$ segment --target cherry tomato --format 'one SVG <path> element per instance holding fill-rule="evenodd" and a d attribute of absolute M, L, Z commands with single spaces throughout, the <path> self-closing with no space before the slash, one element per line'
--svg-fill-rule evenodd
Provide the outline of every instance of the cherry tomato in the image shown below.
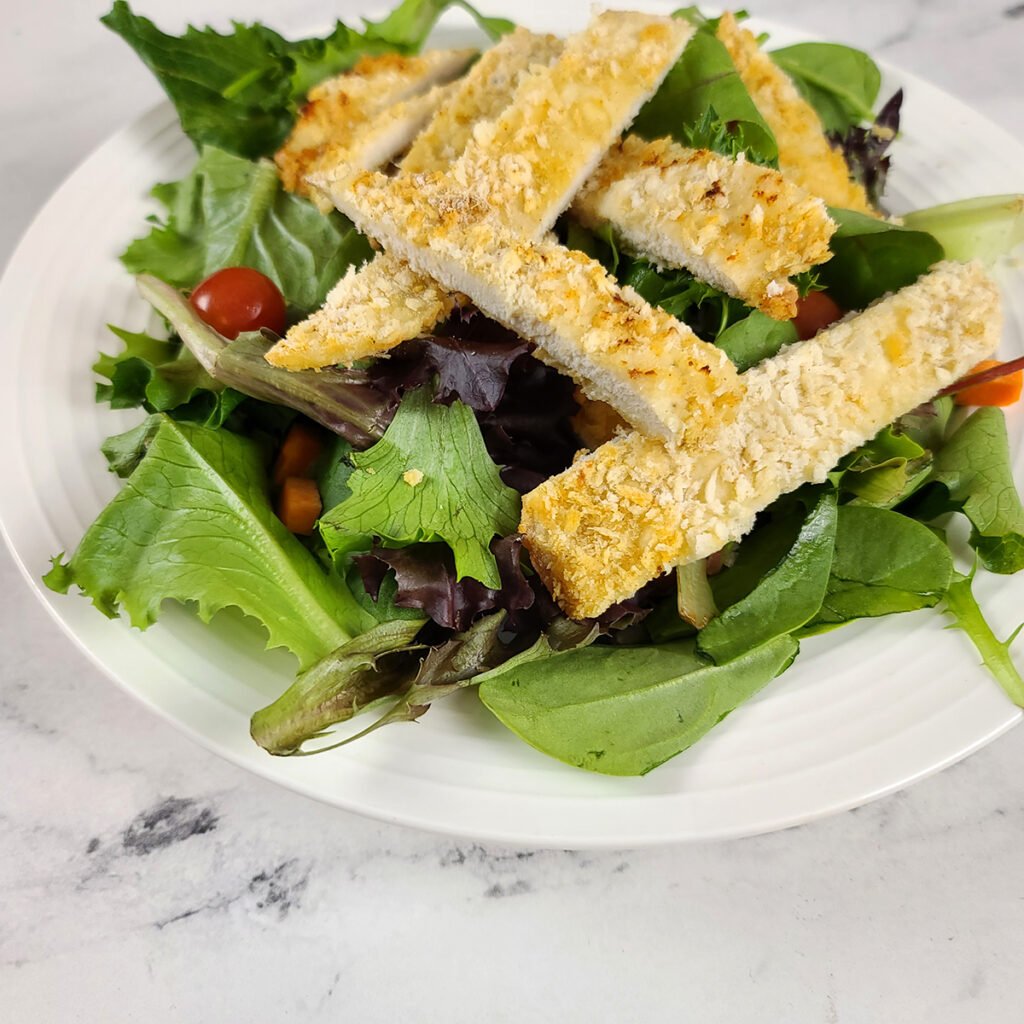
<path fill-rule="evenodd" d="M 214 272 L 192 291 L 190 302 L 203 321 L 227 338 L 234 339 L 241 333 L 267 328 L 281 335 L 286 327 L 286 306 L 282 294 L 272 280 L 256 270 L 245 267 L 230 267 Z"/>
<path fill-rule="evenodd" d="M 793 322 L 800 340 L 807 340 L 843 316 L 843 311 L 827 293 L 820 291 L 812 291 L 798 301 L 797 312 Z"/>

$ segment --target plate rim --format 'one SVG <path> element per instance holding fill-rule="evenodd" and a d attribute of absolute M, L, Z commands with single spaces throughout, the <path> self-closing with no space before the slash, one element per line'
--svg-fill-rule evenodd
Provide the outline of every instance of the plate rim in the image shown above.
<path fill-rule="evenodd" d="M 408 813 L 398 814 L 352 798 L 349 794 L 331 795 L 318 791 L 314 785 L 280 774 L 275 758 L 254 759 L 218 741 L 135 687 L 104 660 L 94 641 L 92 646 L 75 630 L 71 615 L 62 613 L 63 596 L 50 593 L 30 570 L 8 531 L 5 509 L 6 501 L 0 496 L 0 533 L 21 575 L 65 635 L 107 677 L 200 746 L 265 779 L 323 803 L 378 820 L 404 824 L 430 832 L 509 845 L 528 845 L 540 848 L 635 848 L 681 842 L 703 841 L 761 834 L 813 821 L 874 801 L 922 780 L 967 757 L 1021 723 L 1024 713 L 1010 705 L 1006 720 L 960 749 L 928 766 L 852 798 L 750 827 L 739 826 L 702 832 L 686 828 L 675 830 L 667 826 L 660 835 L 586 836 L 572 831 L 527 835 L 520 829 L 489 828 Z M 73 166 L 34 214 L 7 258 L 0 279 L 0 293 L 4 290 L 25 247 L 50 207 L 88 166 L 156 119 L 175 116 L 169 100 L 163 99 L 107 135 Z M 1003 128 L 953 95 L 924 78 L 874 57 L 885 75 L 905 85 L 922 86 L 939 98 L 949 100 L 1007 139 L 1024 155 L 1024 148 Z M 807 35 L 775 21 L 752 19 L 755 24 L 794 37 Z"/>

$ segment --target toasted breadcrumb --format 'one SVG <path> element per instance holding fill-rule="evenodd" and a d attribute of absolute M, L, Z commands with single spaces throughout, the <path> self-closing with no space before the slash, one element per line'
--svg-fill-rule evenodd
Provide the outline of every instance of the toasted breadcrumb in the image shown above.
<path fill-rule="evenodd" d="M 780 169 L 794 182 L 831 205 L 866 213 L 877 213 L 869 202 L 863 186 L 851 180 L 849 168 L 842 154 L 831 146 L 816 112 L 799 93 L 792 81 L 759 46 L 753 34 L 739 26 L 734 15 L 728 12 L 720 19 L 717 35 L 728 51 L 742 80 L 755 104 L 774 134 L 778 144 Z"/>
<path fill-rule="evenodd" d="M 546 233 L 578 187 L 664 78 L 693 31 L 685 22 L 640 14 L 609 12 L 595 17 L 585 31 L 569 39 L 561 50 L 548 38 L 517 34 L 498 46 L 499 58 L 484 56 L 465 78 L 465 85 L 456 98 L 457 120 L 467 123 L 474 100 L 487 112 L 501 106 L 498 97 L 520 76 L 513 98 L 494 121 L 475 124 L 465 150 L 450 173 L 464 197 L 452 201 L 485 206 L 529 240 Z M 384 300 L 378 273 L 371 292 L 354 280 L 332 293 L 325 308 L 290 332 L 267 356 L 277 365 L 298 369 L 359 360 L 429 330 L 436 321 L 417 321 L 412 311 L 421 310 L 426 318 L 434 308 L 443 308 L 446 295 L 427 277 L 405 281 L 410 289 L 408 305 L 397 294 Z M 346 156 L 309 177 L 337 205 L 359 164 Z M 443 126 L 427 128 L 428 142 L 420 149 L 415 142 L 402 170 L 443 158 L 447 152 L 435 142 Z M 371 293 L 373 305 L 342 305 Z M 401 308 L 402 321 L 384 323 L 384 315 Z"/>
<path fill-rule="evenodd" d="M 912 285 L 802 343 L 794 344 L 742 375 L 747 389 L 734 421 L 721 425 L 695 448 L 681 450 L 636 432 L 619 436 L 525 496 L 520 528 L 534 565 L 564 611 L 574 617 L 595 616 L 673 566 L 707 556 L 749 531 L 757 513 L 780 495 L 806 483 L 821 483 L 838 460 L 896 418 L 934 395 L 995 349 L 1002 331 L 998 289 L 980 265 L 945 262 Z"/>
<path fill-rule="evenodd" d="M 305 179 L 337 145 L 347 145 L 358 127 L 366 124 L 392 105 L 426 92 L 433 86 L 452 80 L 462 73 L 477 51 L 469 49 L 429 51 L 419 56 L 392 54 L 364 57 L 349 71 L 320 83 L 311 90 L 289 137 L 274 157 L 285 189 L 305 195 L 310 194 Z"/>
<path fill-rule="evenodd" d="M 454 188 L 446 175 L 416 175 L 393 181 L 377 173 L 359 175 L 338 199 L 340 208 L 365 232 L 449 290 L 465 293 L 488 315 L 536 344 L 538 357 L 571 376 L 589 397 L 609 403 L 636 428 L 667 439 L 698 436 L 712 420 L 725 420 L 739 393 L 738 374 L 721 349 L 702 341 L 681 321 L 650 305 L 629 287 L 620 287 L 598 262 L 581 253 L 548 241 L 532 245 L 518 240 L 483 201 Z"/>
<path fill-rule="evenodd" d="M 777 319 L 791 319 L 796 313 L 797 290 L 788 278 L 830 258 L 829 239 L 836 229 L 823 201 L 788 181 L 780 172 L 747 162 L 742 155 L 736 161 L 705 150 L 686 149 L 668 138 L 646 143 L 633 135 L 614 147 L 573 202 L 573 212 L 584 225 L 594 227 L 610 222 L 624 246 L 665 265 L 686 268 L 700 278 Z"/>
<path fill-rule="evenodd" d="M 271 364 L 295 370 L 352 362 L 372 356 L 382 356 L 402 342 L 427 332 L 450 312 L 457 300 L 428 277 L 417 273 L 397 257 L 381 254 L 359 271 L 350 271 L 329 294 L 322 308 L 296 325 L 266 355 Z M 538 36 L 519 28 L 488 50 L 463 78 L 451 86 L 455 93 L 411 146 L 400 166 L 400 175 L 441 170 L 462 153 L 473 125 L 481 118 L 497 115 L 511 101 L 516 84 L 530 68 L 552 62 L 561 50 L 561 41 L 551 36 Z M 365 170 L 373 169 L 365 153 L 345 154 L 342 146 L 330 153 L 336 169 L 340 165 Z M 330 209 L 335 204 L 319 190 L 312 191 Z"/>

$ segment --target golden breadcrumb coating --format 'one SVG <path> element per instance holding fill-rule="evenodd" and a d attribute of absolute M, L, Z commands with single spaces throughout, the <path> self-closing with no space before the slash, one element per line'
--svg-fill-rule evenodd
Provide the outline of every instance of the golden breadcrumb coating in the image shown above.
<path fill-rule="evenodd" d="M 392 105 L 427 91 L 433 86 L 449 81 L 460 75 L 475 55 L 475 49 L 429 51 L 416 57 L 391 54 L 364 57 L 349 71 L 320 83 L 311 90 L 289 137 L 275 155 L 282 183 L 288 191 L 308 194 L 305 177 L 320 166 L 320 161 L 337 145 L 347 146 L 357 128 L 364 125 Z"/>
<path fill-rule="evenodd" d="M 831 205 L 866 213 L 875 213 L 862 186 L 850 179 L 850 170 L 842 154 L 829 143 L 817 114 L 789 78 L 759 46 L 753 34 L 740 27 L 732 13 L 727 13 L 720 19 L 717 35 L 728 51 L 748 92 L 775 136 L 779 151 L 779 168 L 794 182 Z"/>
<path fill-rule="evenodd" d="M 836 229 L 823 201 L 788 181 L 780 172 L 748 162 L 742 155 L 735 160 L 704 150 L 687 149 L 667 138 L 647 143 L 632 135 L 613 148 L 573 202 L 573 213 L 587 227 L 611 223 L 625 247 L 667 266 L 687 268 L 692 274 L 777 319 L 790 319 L 796 315 L 797 290 L 788 278 L 830 258 L 829 239 Z"/>
<path fill-rule="evenodd" d="M 757 513 L 780 495 L 806 483 L 821 483 L 836 462 L 898 416 L 924 402 L 996 349 L 1002 329 L 998 288 L 980 265 L 944 262 L 914 284 L 805 341 L 794 344 L 744 374 L 746 392 L 733 422 L 722 424 L 693 449 L 681 450 L 635 432 L 617 437 L 525 496 L 520 528 L 533 564 L 561 607 L 572 617 L 594 616 L 675 565 L 705 557 L 748 532 Z"/>

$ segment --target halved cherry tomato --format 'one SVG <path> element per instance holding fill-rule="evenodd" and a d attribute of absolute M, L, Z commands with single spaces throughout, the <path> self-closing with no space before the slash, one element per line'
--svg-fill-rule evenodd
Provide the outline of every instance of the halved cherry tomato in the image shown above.
<path fill-rule="evenodd" d="M 193 290 L 190 299 L 192 306 L 203 320 L 226 338 L 233 339 L 244 332 L 268 328 L 278 334 L 283 334 L 286 324 L 286 306 L 283 296 L 273 281 L 259 271 L 246 267 L 230 267 L 214 272 Z"/>
<path fill-rule="evenodd" d="M 792 321 L 801 340 L 807 340 L 843 316 L 843 311 L 827 293 L 820 291 L 812 291 L 798 301 L 796 315 Z"/>

